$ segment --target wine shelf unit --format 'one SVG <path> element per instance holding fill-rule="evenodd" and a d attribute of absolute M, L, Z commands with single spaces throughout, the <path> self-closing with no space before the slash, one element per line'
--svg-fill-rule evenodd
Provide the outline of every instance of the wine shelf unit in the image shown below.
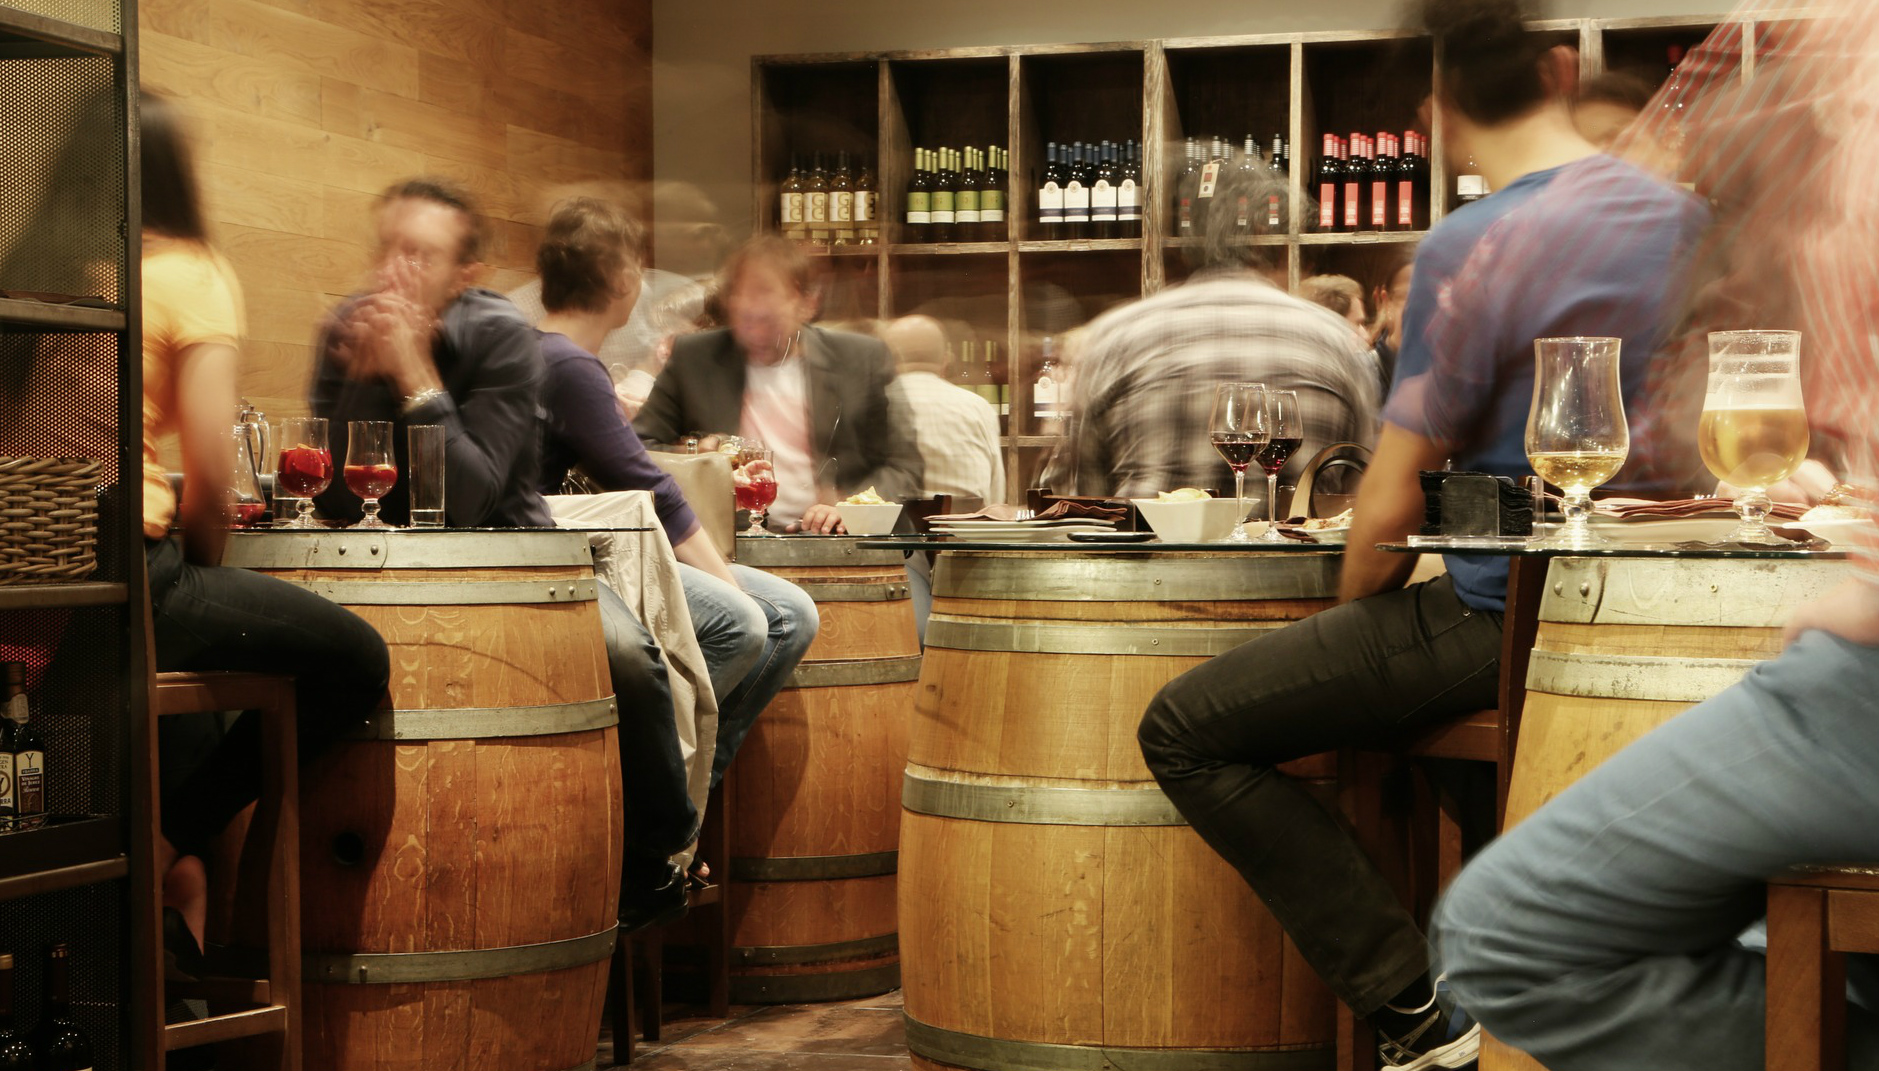
<path fill-rule="evenodd" d="M 1185 280 L 1200 239 L 1173 236 L 1170 194 L 1186 136 L 1228 135 L 1239 149 L 1248 133 L 1268 153 L 1274 133 L 1287 138 L 1290 205 L 1282 232 L 1239 238 L 1234 244 L 1266 251 L 1275 280 L 1295 287 L 1303 276 L 1327 270 L 1354 275 L 1367 290 L 1386 281 L 1427 230 L 1320 233 L 1302 211 L 1323 133 L 1421 130 L 1430 137 L 1430 226 L 1456 207 L 1439 113 L 1423 128 L 1421 106 L 1441 71 L 1431 40 L 1401 31 L 1338 31 L 1080 44 L 753 57 L 753 216 L 760 230 L 777 229 L 779 188 L 793 154 L 845 152 L 867 156 L 879 181 L 880 243 L 817 248 L 831 270 L 824 318 L 838 320 L 927 312 L 947 322 L 952 338 L 999 342 L 1009 385 L 1008 488 L 1017 503 L 1056 439 L 1042 432 L 1030 398 L 1045 336 L 1057 336 L 1115 305 Z M 1033 193 L 1048 141 L 1105 139 L 1143 144 L 1144 216 L 1141 238 L 1045 239 L 1038 231 Z M 902 221 L 914 147 L 1006 147 L 1011 155 L 1005 241 L 909 242 Z M 1669 45 L 1696 46 L 1724 19 L 1719 15 L 1553 20 L 1530 24 L 1529 32 L 1578 50 L 1582 77 L 1617 68 L 1659 83 L 1667 76 Z M 1758 53 L 1780 48 L 1782 28 L 1803 14 L 1749 21 L 1741 38 L 1739 75 L 1751 77 Z"/>

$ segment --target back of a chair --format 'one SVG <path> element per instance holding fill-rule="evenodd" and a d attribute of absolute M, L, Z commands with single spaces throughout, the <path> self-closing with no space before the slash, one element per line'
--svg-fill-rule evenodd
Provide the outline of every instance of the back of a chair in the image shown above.
<path fill-rule="evenodd" d="M 720 453 L 686 454 L 652 451 L 649 456 L 675 480 L 706 532 L 724 556 L 729 560 L 735 554 L 736 509 L 730 459 Z"/>
<path fill-rule="evenodd" d="M 1334 516 L 1350 506 L 1355 497 L 1354 493 L 1329 494 L 1324 491 L 1325 477 L 1334 470 L 1348 468 L 1361 475 L 1371 457 L 1371 450 L 1356 443 L 1340 442 L 1324 447 L 1308 462 L 1289 507 L 1290 514 L 1311 517 Z M 1344 480 L 1339 486 L 1343 488 L 1355 487 L 1352 480 Z"/>

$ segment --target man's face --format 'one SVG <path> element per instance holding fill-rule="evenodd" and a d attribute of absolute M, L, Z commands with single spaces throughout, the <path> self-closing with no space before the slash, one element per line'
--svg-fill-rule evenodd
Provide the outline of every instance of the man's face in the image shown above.
<path fill-rule="evenodd" d="M 747 354 L 760 357 L 779 353 L 813 313 L 811 302 L 796 285 L 773 266 L 753 261 L 744 267 L 733 282 L 725 301 L 728 323 L 734 337 Z"/>
<path fill-rule="evenodd" d="M 419 279 L 418 301 L 439 314 L 471 283 L 476 265 L 462 261 L 462 251 L 470 230 L 470 221 L 457 209 L 428 200 L 401 197 L 380 209 L 378 266 L 382 270 L 399 260 L 409 264 Z"/>
<path fill-rule="evenodd" d="M 1361 298 L 1354 298 L 1351 302 L 1345 317 L 1360 334 L 1364 332 L 1368 322 L 1368 318 L 1364 303 Z"/>
<path fill-rule="evenodd" d="M 1405 264 L 1394 274 L 1389 283 L 1385 297 L 1387 308 L 1393 320 L 1400 321 L 1410 291 L 1413 271 L 1413 265 Z"/>

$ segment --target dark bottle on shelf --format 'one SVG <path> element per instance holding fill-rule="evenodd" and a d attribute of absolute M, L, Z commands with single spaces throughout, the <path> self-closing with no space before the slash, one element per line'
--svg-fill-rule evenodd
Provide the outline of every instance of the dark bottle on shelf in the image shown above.
<path fill-rule="evenodd" d="M 1411 216 L 1413 229 L 1426 230 L 1430 225 L 1432 200 L 1430 162 L 1428 156 L 1429 145 L 1426 136 L 1416 130 L 1405 134 L 1410 150 L 1406 155 L 1408 176 L 1411 184 Z"/>
<path fill-rule="evenodd" d="M 967 146 L 962 153 L 955 192 L 955 227 L 956 241 L 982 241 L 980 197 L 983 180 L 976 149 Z"/>
<path fill-rule="evenodd" d="M 1104 141 L 1101 145 L 1094 170 L 1091 191 L 1091 230 L 1094 237 L 1104 239 L 1119 237 L 1119 199 L 1120 171 L 1117 162 L 1114 142 Z"/>
<path fill-rule="evenodd" d="M 815 153 L 812 158 L 812 170 L 807 180 L 805 200 L 805 214 L 809 240 L 818 244 L 827 244 L 831 239 L 829 175 L 824 171 L 821 153 Z"/>
<path fill-rule="evenodd" d="M 988 146 L 985 151 L 988 156 L 979 197 L 981 225 L 987 241 L 999 242 L 1008 240 L 1007 207 L 1008 164 L 1004 150 L 996 146 Z"/>
<path fill-rule="evenodd" d="M 1175 233 L 1177 237 L 1191 237 L 1196 234 L 1195 201 L 1200 186 L 1202 165 L 1198 140 L 1190 137 L 1186 142 L 1186 154 L 1185 165 L 1177 178 L 1174 202 Z"/>
<path fill-rule="evenodd" d="M 1339 151 L 1338 137 L 1334 134 L 1325 134 L 1314 187 L 1319 203 L 1318 231 L 1323 232 L 1337 231 L 1342 216 L 1339 211 L 1343 169 Z"/>
<path fill-rule="evenodd" d="M 1127 143 L 1125 156 L 1120 169 L 1121 177 L 1118 192 L 1118 235 L 1123 238 L 1141 238 L 1143 231 L 1143 207 L 1145 203 L 1140 164 L 1140 145 L 1133 139 Z"/>
<path fill-rule="evenodd" d="M 44 976 L 44 994 L 41 1019 L 30 1036 L 37 1060 L 37 1071 L 94 1071 L 93 1049 L 89 1038 L 71 1016 L 71 972 L 68 946 L 57 943 L 48 950 Z"/>
<path fill-rule="evenodd" d="M 1260 166 L 1261 161 L 1254 136 L 1250 134 L 1245 137 L 1244 147 L 1235 169 L 1244 181 L 1235 202 L 1234 233 L 1238 235 L 1249 235 L 1255 232 L 1255 210 L 1250 191 L 1252 187 L 1251 179 Z"/>
<path fill-rule="evenodd" d="M 1360 230 L 1367 219 L 1364 209 L 1364 198 L 1368 191 L 1368 167 L 1361 155 L 1363 135 L 1353 132 L 1348 142 L 1344 144 L 1342 186 L 1340 194 L 1341 215 L 1339 229 L 1346 232 L 1354 232 Z"/>
<path fill-rule="evenodd" d="M 1047 146 L 1045 167 L 1037 196 L 1037 219 L 1040 239 L 1056 240 L 1064 237 L 1064 187 L 1068 181 L 1068 173 L 1062 162 L 1062 149 L 1054 141 Z"/>
<path fill-rule="evenodd" d="M 1413 132 L 1407 132 L 1399 140 L 1392 136 L 1392 148 L 1397 150 L 1392 170 L 1390 215 L 1393 229 L 1405 231 L 1416 229 L 1417 221 L 1414 174 L 1415 170 L 1414 150 L 1415 136 Z"/>
<path fill-rule="evenodd" d="M 879 241 L 879 197 L 878 182 L 871 165 L 865 158 L 855 180 L 854 199 L 854 218 L 857 242 L 864 245 L 873 245 Z"/>
<path fill-rule="evenodd" d="M 0 736 L 0 746 L 10 751 L 13 806 L 13 829 L 31 829 L 43 824 L 47 809 L 47 761 L 45 740 L 38 727 L 30 719 L 30 705 L 24 686 L 24 665 L 9 662 L 6 666 L 6 698 L 4 713 L 7 724 L 4 736 Z"/>
<path fill-rule="evenodd" d="M 37 1063 L 33 1049 L 24 1032 L 16 1028 L 14 955 L 0 952 L 0 1071 L 35 1071 Z"/>
<path fill-rule="evenodd" d="M 16 827 L 19 813 L 16 742 L 16 723 L 10 714 L 16 699 L 21 704 L 25 703 L 23 687 L 23 666 L 17 663 L 6 663 L 0 679 L 0 833 L 12 832 Z"/>
<path fill-rule="evenodd" d="M 778 228 L 785 237 L 796 240 L 806 238 L 805 196 L 806 186 L 802 175 L 799 156 L 792 154 L 789 172 L 780 187 Z"/>
<path fill-rule="evenodd" d="M 984 370 L 985 382 L 990 386 L 985 395 L 993 405 L 999 417 L 1000 435 L 1008 435 L 1010 431 L 1010 396 L 1009 369 L 1006 362 L 1000 359 L 998 343 L 987 340 L 984 344 Z"/>
<path fill-rule="evenodd" d="M 914 171 L 908 186 L 903 231 L 903 241 L 914 243 L 928 240 L 931 222 L 931 177 L 928 167 L 928 150 L 916 148 L 914 152 Z"/>
<path fill-rule="evenodd" d="M 1065 204 L 1064 218 L 1066 239 L 1087 239 L 1091 234 L 1091 187 L 1094 181 L 1094 170 L 1090 165 L 1085 144 L 1077 141 L 1072 147 L 1069 166 L 1069 179 L 1064 188 Z"/>
<path fill-rule="evenodd" d="M 856 236 L 854 221 L 854 177 L 850 167 L 848 152 L 838 153 L 838 164 L 830 182 L 830 219 L 833 245 L 855 244 Z"/>
<path fill-rule="evenodd" d="M 1391 200 L 1390 193 L 1396 173 L 1396 160 L 1391 135 L 1380 131 L 1372 141 L 1374 147 L 1371 151 L 1371 177 L 1368 210 L 1369 230 L 1384 231 L 1394 229 L 1394 218 L 1391 213 Z"/>
<path fill-rule="evenodd" d="M 1287 195 L 1275 191 L 1268 194 L 1266 226 L 1269 233 L 1283 233 L 1289 226 L 1286 216 Z M 1267 166 L 1277 181 L 1284 182 L 1288 172 L 1286 149 L 1282 134 L 1274 134 L 1271 155 Z"/>
<path fill-rule="evenodd" d="M 956 218 L 956 198 L 958 177 L 954 167 L 953 150 L 943 147 L 937 150 L 937 161 L 932 196 L 930 241 L 943 243 L 957 241 Z"/>

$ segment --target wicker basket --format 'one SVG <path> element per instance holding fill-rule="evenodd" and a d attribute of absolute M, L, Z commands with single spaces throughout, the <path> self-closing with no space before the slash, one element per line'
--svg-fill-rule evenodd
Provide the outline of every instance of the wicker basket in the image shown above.
<path fill-rule="evenodd" d="M 0 457 L 0 586 L 77 581 L 91 574 L 96 566 L 95 550 L 98 524 L 97 486 L 102 465 L 94 460 L 64 458 Z"/>

